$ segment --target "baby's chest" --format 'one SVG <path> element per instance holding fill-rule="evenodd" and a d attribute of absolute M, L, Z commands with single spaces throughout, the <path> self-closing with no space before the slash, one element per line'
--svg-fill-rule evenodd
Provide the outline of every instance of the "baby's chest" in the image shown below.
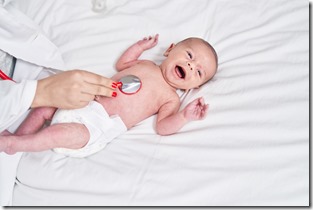
<path fill-rule="evenodd" d="M 139 91 L 131 97 L 128 97 L 128 100 L 131 100 L 133 104 L 139 104 L 147 108 L 160 106 L 163 102 L 164 100 L 164 96 L 168 90 L 160 85 L 160 84 L 152 80 L 142 80 L 142 85 Z"/>
<path fill-rule="evenodd" d="M 158 110 L 161 105 L 167 100 L 168 93 L 173 91 L 167 83 L 165 82 L 160 70 L 154 66 L 153 68 L 149 68 L 145 65 L 139 65 L 135 68 L 131 68 L 124 71 L 118 76 L 123 77 L 131 75 L 137 76 L 140 81 L 141 85 L 139 90 L 134 94 L 123 94 L 122 92 L 118 94 L 121 97 L 118 97 L 125 105 L 134 108 L 146 109 L 150 111 L 153 110 L 153 111 Z"/>
<path fill-rule="evenodd" d="M 140 112 L 152 114 L 156 113 L 162 105 L 166 101 L 164 97 L 165 93 L 167 92 L 166 88 L 162 87 L 161 87 L 154 81 L 146 80 L 142 80 L 142 86 L 138 92 L 134 94 L 130 95 L 126 95 L 122 93 L 119 93 L 117 99 L 118 99 L 120 103 L 118 104 L 123 104 L 124 108 L 125 109 L 126 109 L 128 113 L 133 113 Z"/>

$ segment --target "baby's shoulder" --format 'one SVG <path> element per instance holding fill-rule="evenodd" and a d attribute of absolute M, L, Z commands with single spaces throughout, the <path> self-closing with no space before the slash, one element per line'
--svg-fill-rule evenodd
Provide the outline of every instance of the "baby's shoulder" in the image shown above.
<path fill-rule="evenodd" d="M 161 106 L 160 104 L 160 109 L 165 110 L 175 110 L 179 109 L 181 103 L 180 100 L 179 96 L 176 94 L 168 94 L 166 98 L 164 98 L 164 101 L 163 99 Z"/>
<path fill-rule="evenodd" d="M 180 98 L 178 94 L 174 91 L 168 91 L 165 98 L 165 103 L 173 103 L 180 104 Z"/>
<path fill-rule="evenodd" d="M 147 66 L 156 67 L 157 66 L 153 61 L 149 60 L 140 60 L 137 65 L 143 65 Z"/>

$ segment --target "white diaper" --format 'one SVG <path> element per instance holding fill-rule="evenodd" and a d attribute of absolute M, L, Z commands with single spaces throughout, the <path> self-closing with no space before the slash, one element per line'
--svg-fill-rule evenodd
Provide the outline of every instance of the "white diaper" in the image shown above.
<path fill-rule="evenodd" d="M 90 138 L 87 144 L 83 148 L 77 149 L 57 148 L 53 149 L 55 152 L 64 154 L 68 156 L 75 157 L 85 157 L 95 153 L 101 150 L 110 142 L 116 137 L 125 132 L 127 128 L 119 116 L 115 115 L 110 117 L 102 105 L 97 102 L 93 101 L 89 103 L 89 105 L 81 109 L 67 110 L 58 109 L 54 115 L 51 124 L 62 123 L 68 123 L 72 122 L 84 124 L 87 128 L 90 134 Z"/>

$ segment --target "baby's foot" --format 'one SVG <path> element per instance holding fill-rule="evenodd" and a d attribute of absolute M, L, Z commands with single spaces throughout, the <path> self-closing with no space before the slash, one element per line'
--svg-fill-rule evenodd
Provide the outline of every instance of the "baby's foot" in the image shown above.
<path fill-rule="evenodd" d="M 0 136 L 0 152 L 4 152 L 7 148 L 7 141 L 5 137 L 5 136 Z M 2 133 L 0 134 L 2 135 Z"/>
<path fill-rule="evenodd" d="M 16 152 L 12 150 L 10 145 L 11 141 L 10 137 L 8 136 L 0 136 L 0 152 L 4 152 L 10 155 L 12 155 L 16 153 Z"/>

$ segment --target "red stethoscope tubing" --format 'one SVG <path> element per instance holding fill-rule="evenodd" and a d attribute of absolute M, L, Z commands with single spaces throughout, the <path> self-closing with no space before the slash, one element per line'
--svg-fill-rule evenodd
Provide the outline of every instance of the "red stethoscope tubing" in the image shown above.
<path fill-rule="evenodd" d="M 4 80 L 10 80 L 14 82 L 16 82 L 8 76 L 0 69 L 0 78 Z"/>

